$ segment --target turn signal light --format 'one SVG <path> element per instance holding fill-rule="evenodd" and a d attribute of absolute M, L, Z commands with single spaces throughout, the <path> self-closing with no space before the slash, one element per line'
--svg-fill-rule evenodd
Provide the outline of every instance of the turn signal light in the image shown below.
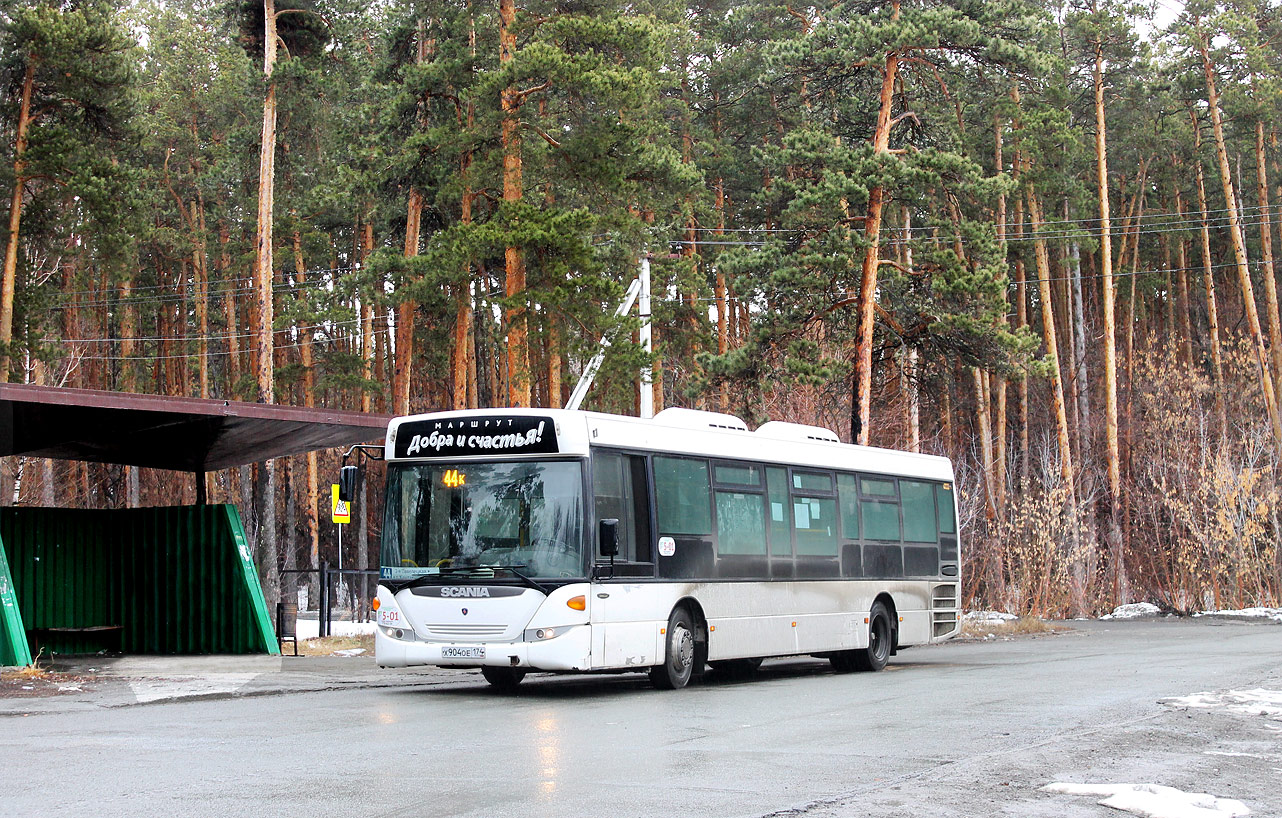
<path fill-rule="evenodd" d="M 371 605 L 372 609 L 375 611 L 379 610 L 381 604 L 379 599 L 376 597 L 372 600 Z"/>
<path fill-rule="evenodd" d="M 586 599 L 584 595 L 579 595 L 569 599 L 566 604 L 569 608 L 580 611 L 584 611 L 586 608 Z"/>

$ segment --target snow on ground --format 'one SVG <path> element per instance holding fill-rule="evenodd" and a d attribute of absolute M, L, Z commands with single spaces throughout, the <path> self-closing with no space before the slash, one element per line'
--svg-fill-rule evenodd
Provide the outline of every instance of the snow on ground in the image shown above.
<path fill-rule="evenodd" d="M 233 693 L 243 687 L 256 677 L 258 673 L 207 673 L 200 676 L 181 675 L 164 678 L 149 678 L 130 681 L 129 685 L 138 702 L 142 703 L 182 697 L 205 696 Z"/>
<path fill-rule="evenodd" d="M 375 622 L 360 622 L 332 621 L 331 626 L 331 636 L 353 636 L 374 634 Z M 298 618 L 297 623 L 297 634 L 299 639 L 308 639 L 317 638 L 319 631 L 319 620 L 309 619 Z"/>
<path fill-rule="evenodd" d="M 1112 613 L 1100 617 L 1101 620 L 1130 619 L 1145 616 L 1159 614 L 1161 611 L 1157 606 L 1146 602 L 1140 602 L 1123 605 L 1116 607 Z"/>
<path fill-rule="evenodd" d="M 1244 609 L 1207 611 L 1195 613 L 1194 617 L 1209 616 L 1224 616 L 1248 618 L 1267 618 L 1282 623 L 1282 608 L 1253 607 Z"/>
<path fill-rule="evenodd" d="M 1257 688 L 1250 690 L 1235 690 L 1197 693 L 1189 696 L 1162 699 L 1159 703 L 1172 707 L 1223 708 L 1229 712 L 1249 716 L 1261 716 L 1272 721 L 1282 721 L 1282 691 Z"/>
<path fill-rule="evenodd" d="M 1152 784 L 1086 784 L 1057 782 L 1042 787 L 1041 791 L 1069 795 L 1101 797 L 1099 804 L 1148 818 L 1231 818 L 1249 815 L 1250 811 L 1241 801 L 1216 797 L 1205 793 L 1189 793 L 1175 788 Z"/>
<path fill-rule="evenodd" d="M 971 611 L 964 614 L 963 619 L 967 622 L 979 625 L 997 625 L 1018 619 L 1016 615 L 1008 613 L 996 611 Z"/>

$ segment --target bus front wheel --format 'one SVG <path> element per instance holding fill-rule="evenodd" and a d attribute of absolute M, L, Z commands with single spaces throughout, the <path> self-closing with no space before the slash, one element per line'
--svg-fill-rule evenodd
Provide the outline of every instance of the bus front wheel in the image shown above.
<path fill-rule="evenodd" d="M 688 610 L 683 606 L 674 609 L 669 619 L 665 637 L 665 654 L 663 663 L 650 668 L 650 679 L 657 688 L 670 690 L 684 688 L 689 682 L 694 670 L 696 651 L 693 621 Z"/>
<path fill-rule="evenodd" d="M 503 692 L 514 692 L 526 675 L 526 670 L 518 668 L 485 666 L 481 668 L 482 675 L 490 685 Z"/>
<path fill-rule="evenodd" d="M 868 648 L 854 652 L 854 668 L 862 671 L 880 671 L 886 666 L 891 652 L 894 638 L 890 613 L 883 602 L 879 601 L 874 603 L 870 612 Z"/>

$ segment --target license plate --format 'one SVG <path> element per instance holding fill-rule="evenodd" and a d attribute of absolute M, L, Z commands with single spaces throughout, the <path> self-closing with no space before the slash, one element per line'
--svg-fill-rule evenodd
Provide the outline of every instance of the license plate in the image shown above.
<path fill-rule="evenodd" d="M 442 658 L 484 659 L 486 654 L 486 650 L 484 646 L 471 646 L 467 647 L 455 646 L 446 646 L 441 649 Z"/>

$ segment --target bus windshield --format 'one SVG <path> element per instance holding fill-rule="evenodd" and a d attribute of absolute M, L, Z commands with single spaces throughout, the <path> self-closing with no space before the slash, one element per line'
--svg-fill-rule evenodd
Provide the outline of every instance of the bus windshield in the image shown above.
<path fill-rule="evenodd" d="M 581 461 L 541 461 L 537 462 L 390 464 L 381 552 L 381 578 L 408 579 L 458 568 L 510 567 L 529 577 L 554 578 L 584 576 L 586 570 L 582 533 L 582 495 L 583 465 Z"/>

